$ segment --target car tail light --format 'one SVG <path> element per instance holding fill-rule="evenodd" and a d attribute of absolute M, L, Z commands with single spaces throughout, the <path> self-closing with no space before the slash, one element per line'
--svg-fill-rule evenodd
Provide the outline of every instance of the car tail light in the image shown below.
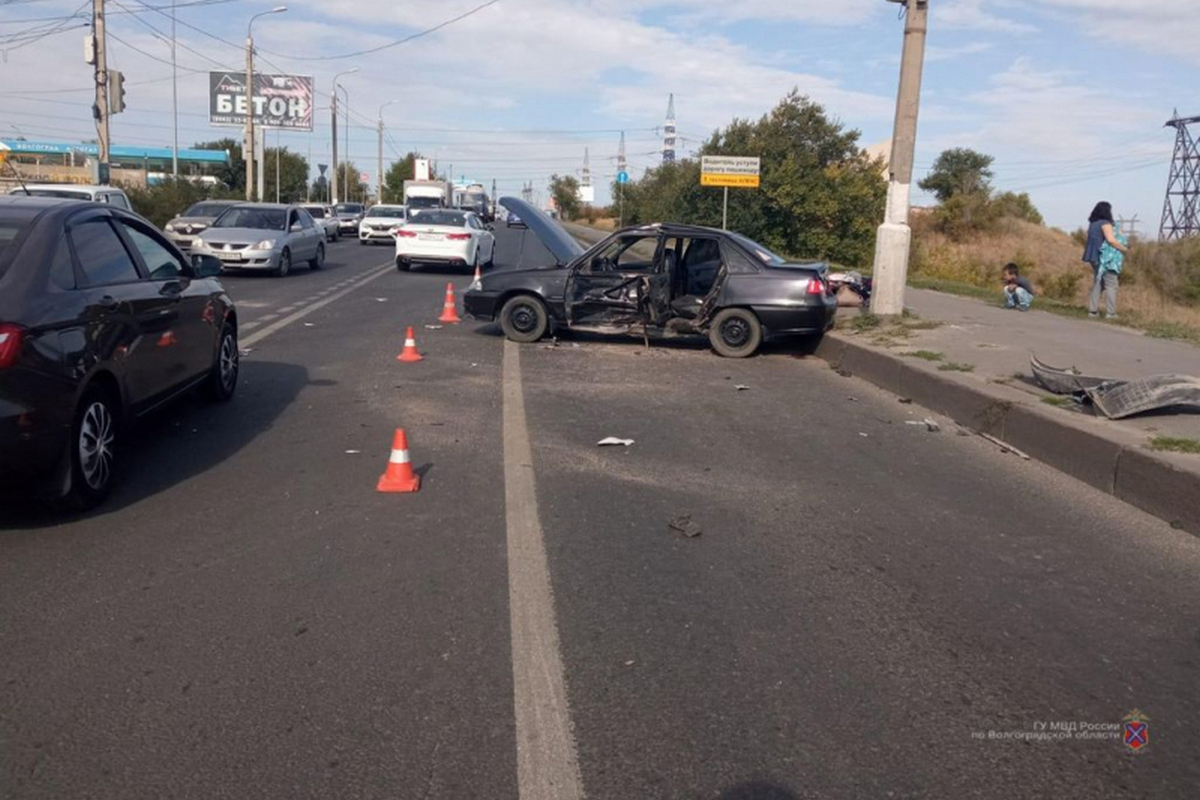
<path fill-rule="evenodd" d="M 820 295 L 826 293 L 826 288 L 824 282 L 819 277 L 815 277 L 809 280 L 806 292 L 809 295 Z"/>
<path fill-rule="evenodd" d="M 417 238 L 417 233 L 413 231 L 401 229 L 396 229 L 395 234 L 397 237 L 404 238 Z"/>
<path fill-rule="evenodd" d="M 0 369 L 8 368 L 14 364 L 19 354 L 24 333 L 23 329 L 12 324 L 0 323 Z"/>
<path fill-rule="evenodd" d="M 445 234 L 445 238 L 448 240 L 457 241 L 461 241 L 468 240 L 471 238 L 470 234 L 464 233 L 460 234 L 456 233 Z"/>

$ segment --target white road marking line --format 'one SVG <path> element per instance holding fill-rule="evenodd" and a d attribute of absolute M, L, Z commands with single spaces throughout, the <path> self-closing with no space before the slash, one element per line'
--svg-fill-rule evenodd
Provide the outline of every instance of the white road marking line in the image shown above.
<path fill-rule="evenodd" d="M 531 451 L 525 413 L 519 361 L 519 345 L 506 340 L 503 361 L 503 436 L 508 568 L 519 792 L 519 800 L 581 800 L 584 796 L 576 745 L 569 712 L 565 677 L 555 617 L 553 595 L 537 504 Z"/>
<path fill-rule="evenodd" d="M 344 296 L 389 272 L 395 266 L 389 262 L 350 285 L 344 289 L 321 300 L 304 307 L 245 338 L 240 340 L 240 347 L 247 347 L 259 342 L 290 324 L 299 320 L 326 305 Z"/>

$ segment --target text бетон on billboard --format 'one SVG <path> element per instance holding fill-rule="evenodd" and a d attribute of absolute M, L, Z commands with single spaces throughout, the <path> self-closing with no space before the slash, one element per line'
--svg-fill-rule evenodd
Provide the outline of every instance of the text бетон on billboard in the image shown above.
<path fill-rule="evenodd" d="M 253 105 L 255 126 L 307 131 L 313 130 L 313 80 L 311 76 L 285 75 L 255 72 L 254 77 Z M 245 126 L 246 105 L 244 72 L 210 72 L 210 125 Z"/>

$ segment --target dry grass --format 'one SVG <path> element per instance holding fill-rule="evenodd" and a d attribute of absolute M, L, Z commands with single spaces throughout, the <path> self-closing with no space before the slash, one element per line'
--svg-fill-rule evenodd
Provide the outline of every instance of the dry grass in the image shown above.
<path fill-rule="evenodd" d="M 1059 302 L 1053 305 L 1085 309 L 1092 284 L 1092 270 L 1080 260 L 1081 248 L 1067 233 L 1018 220 L 1003 219 L 994 231 L 955 242 L 932 228 L 927 219 L 914 219 L 915 246 L 912 267 L 915 283 L 927 285 L 933 280 L 990 290 L 989 296 L 999 297 L 1001 269 L 1010 261 L 1020 265 L 1022 275 L 1031 279 L 1040 298 Z M 1134 253 L 1121 278 L 1119 312 L 1131 324 L 1157 336 L 1200 342 L 1200 305 L 1191 294 L 1187 269 L 1172 262 L 1170 252 L 1154 242 L 1134 246 Z M 1193 253 L 1179 249 L 1178 258 L 1190 260 Z M 1138 248 L 1144 248 L 1144 255 L 1138 256 Z M 1051 308 L 1061 312 L 1069 309 Z"/>

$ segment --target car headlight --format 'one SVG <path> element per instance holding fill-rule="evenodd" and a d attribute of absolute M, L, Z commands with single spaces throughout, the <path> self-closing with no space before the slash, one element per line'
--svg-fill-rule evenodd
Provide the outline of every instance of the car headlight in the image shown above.
<path fill-rule="evenodd" d="M 192 240 L 191 246 L 194 248 L 203 248 L 207 246 L 207 244 L 202 238 L 196 238 Z"/>
<path fill-rule="evenodd" d="M 257 250 L 270 250 L 275 249 L 276 241 L 271 239 L 265 239 L 254 245 L 252 249 Z"/>
<path fill-rule="evenodd" d="M 168 232 L 172 232 L 176 229 L 172 222 L 168 222 L 164 227 L 164 230 Z"/>

